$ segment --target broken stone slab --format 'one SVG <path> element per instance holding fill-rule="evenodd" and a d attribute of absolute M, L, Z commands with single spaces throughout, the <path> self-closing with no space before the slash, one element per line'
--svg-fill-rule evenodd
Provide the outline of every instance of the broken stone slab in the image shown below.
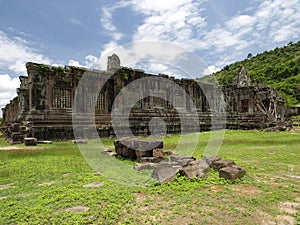
<path fill-rule="evenodd" d="M 36 146 L 37 144 L 37 139 L 33 137 L 26 137 L 28 138 L 24 138 L 24 142 L 25 146 Z"/>
<path fill-rule="evenodd" d="M 140 140 L 136 138 L 122 138 L 114 141 L 115 150 L 117 154 L 117 155 L 121 156 L 125 158 L 128 158 L 132 160 L 136 160 L 136 158 L 139 162 L 142 157 L 154 157 L 153 154 L 154 149 L 163 148 L 163 142 L 161 141 L 147 140 Z M 158 156 L 163 153 L 157 150 L 156 150 L 155 154 Z"/>
<path fill-rule="evenodd" d="M 203 161 L 197 160 L 196 161 L 192 161 L 187 164 L 189 165 L 187 165 L 181 169 L 180 170 L 180 174 L 183 176 L 185 176 L 190 179 L 197 178 L 205 178 L 206 176 L 206 170 L 202 170 L 202 168 L 200 166 L 202 162 Z"/>
<path fill-rule="evenodd" d="M 218 161 L 214 161 L 212 164 L 214 169 L 219 171 L 221 169 L 226 167 L 230 167 L 234 165 L 236 165 L 234 161 L 228 160 L 216 160 Z"/>
<path fill-rule="evenodd" d="M 208 161 L 205 159 L 201 159 L 199 162 L 199 171 L 203 171 L 205 173 L 209 170 L 211 166 L 210 161 Z"/>
<path fill-rule="evenodd" d="M 134 165 L 134 169 L 138 171 L 143 170 L 148 170 L 155 169 L 156 165 L 155 163 L 147 162 L 139 162 L 141 163 L 137 163 Z"/>
<path fill-rule="evenodd" d="M 88 143 L 88 139 L 75 139 L 77 140 L 72 140 L 72 143 L 77 144 L 87 144 Z"/>
<path fill-rule="evenodd" d="M 243 178 L 246 174 L 246 170 L 243 168 L 235 165 L 231 165 L 233 166 L 221 168 L 219 171 L 219 176 L 220 178 L 224 178 L 228 180 L 234 181 L 234 180 Z"/>
<path fill-rule="evenodd" d="M 197 160 L 192 156 L 185 156 L 175 155 L 171 155 L 170 157 L 170 161 L 175 162 L 177 162 L 180 166 L 184 166 L 188 165 L 189 162 Z"/>
<path fill-rule="evenodd" d="M 161 183 L 163 183 L 167 181 L 173 181 L 177 173 L 183 167 L 181 166 L 180 166 L 178 162 L 162 162 L 158 164 L 158 165 L 154 170 L 151 177 L 158 180 Z"/>
<path fill-rule="evenodd" d="M 163 148 L 163 141 L 147 140 L 140 140 L 136 138 L 123 138 L 121 139 L 115 140 L 114 143 L 115 147 L 121 147 L 125 146 L 128 148 L 137 150 L 138 149 L 141 151 L 148 151 L 156 149 Z"/>

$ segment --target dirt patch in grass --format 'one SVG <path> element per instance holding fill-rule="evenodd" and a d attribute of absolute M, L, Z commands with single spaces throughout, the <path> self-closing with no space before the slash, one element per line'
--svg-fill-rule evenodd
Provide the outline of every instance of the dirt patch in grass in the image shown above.
<path fill-rule="evenodd" d="M 143 192 L 139 193 L 132 193 L 134 197 L 135 196 L 137 203 L 140 203 L 145 201 L 146 199 L 146 194 Z"/>
<path fill-rule="evenodd" d="M 252 196 L 258 193 L 259 193 L 259 192 L 255 186 L 249 185 L 251 186 L 242 186 L 234 187 L 233 189 L 237 195 L 238 194 L 244 196 Z"/>
<path fill-rule="evenodd" d="M 16 146 L 12 145 L 10 146 L 6 146 L 0 147 L 0 151 L 16 150 L 41 150 L 45 149 L 45 147 L 39 146 Z"/>
<path fill-rule="evenodd" d="M 292 202 L 284 202 L 280 204 L 280 211 L 290 214 L 295 214 L 299 212 L 300 207 L 300 203 Z"/>
<path fill-rule="evenodd" d="M 77 213 L 85 212 L 89 211 L 89 207 L 78 205 L 80 206 L 77 206 L 65 209 L 64 211 L 68 212 L 72 212 Z"/>
<path fill-rule="evenodd" d="M 215 193 L 220 192 L 224 190 L 224 186 L 210 186 L 209 188 L 208 186 L 205 190 L 206 193 Z"/>

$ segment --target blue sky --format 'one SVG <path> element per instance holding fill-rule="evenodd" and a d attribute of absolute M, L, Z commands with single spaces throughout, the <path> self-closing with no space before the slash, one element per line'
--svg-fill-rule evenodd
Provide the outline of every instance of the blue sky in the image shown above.
<path fill-rule="evenodd" d="M 76 1 L 66 0 L 41 1 L 34 0 L 0 0 L 0 108 L 16 95 L 15 89 L 19 86 L 18 75 L 26 75 L 25 62 L 30 61 L 55 65 L 71 65 L 105 69 L 100 59 L 104 55 L 113 52 L 114 48 L 130 43 L 145 41 L 168 42 L 185 49 L 201 58 L 208 68 L 199 72 L 199 76 L 215 71 L 233 62 L 246 58 L 249 53 L 255 54 L 278 47 L 284 46 L 289 42 L 296 42 L 300 40 L 300 0 L 255 0 L 251 1 L 241 0 L 175 0 L 171 1 L 153 0 L 117 0 L 113 1 L 103 0 Z M 148 72 L 159 73 L 172 73 L 172 70 L 162 63 L 157 62 L 149 64 L 143 68 Z M 125 49 L 120 57 L 121 63 L 125 61 L 129 52 Z M 135 61 L 141 59 L 142 55 L 135 55 Z M 175 51 L 172 56 L 177 56 Z"/>

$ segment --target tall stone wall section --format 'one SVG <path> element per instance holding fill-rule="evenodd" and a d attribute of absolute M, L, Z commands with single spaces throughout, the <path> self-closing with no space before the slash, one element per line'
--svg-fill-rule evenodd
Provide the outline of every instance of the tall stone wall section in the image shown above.
<path fill-rule="evenodd" d="M 78 89 L 84 94 L 77 99 L 80 113 L 78 119 L 78 125 L 75 129 L 76 134 L 84 138 L 94 138 L 89 136 L 94 128 L 89 126 L 91 118 L 86 118 L 86 113 L 93 112 L 96 130 L 100 136 L 107 136 L 114 135 L 117 130 L 125 137 L 131 133 L 138 135 L 151 135 L 151 124 L 154 118 L 160 118 L 165 126 L 162 132 L 171 133 L 191 132 L 209 130 L 214 126 L 215 130 L 225 128 L 234 129 L 250 129 L 267 127 L 275 124 L 284 117 L 284 101 L 275 90 L 262 85 L 255 86 L 250 83 L 244 68 L 241 69 L 233 84 L 224 86 L 217 86 L 210 84 L 204 84 L 191 79 L 178 79 L 164 75 L 156 75 L 148 74 L 143 71 L 120 66 L 117 56 L 112 56 L 109 61 L 107 71 L 93 70 L 70 66 L 56 67 L 33 63 L 26 63 L 28 77 L 20 77 L 21 85 L 17 90 L 18 96 L 14 99 L 3 110 L 3 124 L 1 128 L 11 142 L 20 142 L 25 137 L 35 137 L 40 140 L 67 140 L 75 138 L 72 122 L 72 113 L 75 94 Z M 113 108 L 113 105 L 121 105 L 128 100 L 126 95 L 119 97 L 125 87 L 131 96 L 138 98 L 129 111 L 128 119 L 124 113 L 125 108 Z M 79 87 L 79 83 L 83 76 L 93 79 L 89 87 Z M 130 88 L 130 83 L 146 77 L 154 78 L 146 82 Z M 185 94 L 180 93 L 176 88 L 172 87 L 170 83 L 178 85 Z M 140 90 L 147 90 L 150 96 L 142 96 Z M 224 94 L 224 105 L 221 105 L 222 101 L 220 91 Z M 182 120 L 182 115 L 187 120 L 186 125 Z M 103 88 L 98 92 L 94 91 L 101 86 Z M 108 78 L 104 84 L 103 78 Z M 128 128 L 123 121 L 127 121 Z M 112 122 L 116 122 L 114 128 Z"/>

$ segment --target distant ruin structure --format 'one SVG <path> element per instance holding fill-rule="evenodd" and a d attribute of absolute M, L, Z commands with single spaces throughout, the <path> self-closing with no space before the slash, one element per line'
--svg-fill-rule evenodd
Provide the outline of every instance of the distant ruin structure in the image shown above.
<path fill-rule="evenodd" d="M 92 110 L 95 114 L 95 123 L 99 137 L 107 137 L 115 134 L 111 116 L 115 99 L 123 88 L 132 82 L 144 77 L 161 77 L 163 81 L 152 80 L 143 87 L 149 92 L 149 96 L 138 100 L 130 112 L 129 122 L 130 129 L 134 135 L 149 135 L 151 119 L 159 117 L 165 122 L 165 133 L 180 133 L 182 129 L 182 123 L 178 109 L 178 105 L 186 115 L 195 116 L 195 111 L 191 111 L 191 102 L 185 101 L 185 97 L 168 85 L 168 81 L 172 81 L 184 90 L 191 98 L 196 108 L 196 115 L 199 122 L 200 131 L 211 130 L 211 122 L 213 118 L 221 128 L 234 129 L 260 129 L 275 125 L 285 119 L 284 110 L 285 101 L 276 90 L 263 84 L 253 85 L 245 68 L 241 67 L 232 84 L 221 86 L 201 83 L 193 79 L 178 79 L 164 75 L 155 75 L 146 73 L 142 70 L 122 67 L 118 55 L 113 55 L 108 58 L 107 70 L 103 71 L 71 66 L 57 67 L 29 62 L 26 64 L 28 77 L 20 75 L 20 86 L 17 90 L 17 95 L 3 110 L 3 122 L 1 129 L 8 140 L 12 143 L 22 142 L 25 137 L 34 137 L 40 140 L 69 140 L 74 139 L 74 132 L 72 124 L 72 109 L 77 88 L 82 77 L 88 76 L 96 78 L 94 84 L 102 87 L 99 92 L 94 93 L 92 88 L 87 88 L 85 97 L 81 99 L 84 110 Z M 223 92 L 225 105 L 220 108 L 221 104 L 219 90 Z M 81 129 L 83 137 L 88 127 L 83 123 Z M 226 116 L 226 120 L 217 121 L 220 113 Z M 138 96 L 139 92 L 132 89 L 133 96 Z M 167 96 L 168 101 L 157 96 Z M 103 79 L 98 78 L 108 78 L 105 83 L 101 83 Z M 118 124 L 118 129 L 122 129 L 122 124 Z M 122 111 L 119 116 L 122 117 Z M 126 136 L 126 130 L 123 135 Z"/>

